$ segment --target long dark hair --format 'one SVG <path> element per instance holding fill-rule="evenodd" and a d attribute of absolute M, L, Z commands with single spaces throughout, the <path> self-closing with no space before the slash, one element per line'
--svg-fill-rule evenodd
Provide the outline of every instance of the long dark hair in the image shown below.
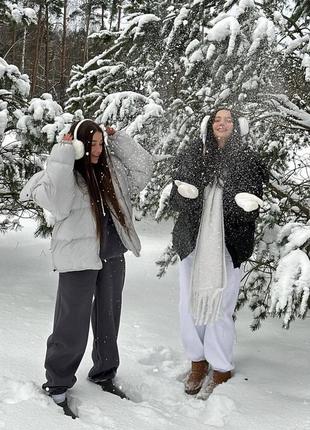
<path fill-rule="evenodd" d="M 208 182 L 213 180 L 215 176 L 224 179 L 225 173 L 229 167 L 231 157 L 236 157 L 242 149 L 242 140 L 238 116 L 236 112 L 226 107 L 219 107 L 212 112 L 208 120 L 206 130 L 206 136 L 203 151 L 205 164 L 208 166 Z M 223 148 L 219 148 L 218 143 L 214 135 L 213 129 L 213 125 L 217 113 L 222 110 L 225 110 L 231 113 L 233 124 L 233 130 L 231 135 Z"/>
<path fill-rule="evenodd" d="M 82 176 L 87 186 L 91 202 L 92 211 L 96 222 L 97 233 L 100 238 L 101 232 L 101 220 L 103 213 L 102 202 L 106 208 L 109 202 L 113 209 L 111 212 L 112 216 L 116 216 L 120 223 L 125 227 L 125 218 L 120 208 L 119 203 L 116 197 L 114 188 L 107 160 L 107 155 L 104 143 L 104 135 L 102 130 L 98 124 L 91 120 L 85 120 L 79 125 L 76 138 L 84 143 L 85 155 L 80 159 L 75 161 L 74 170 Z M 91 152 L 93 136 L 96 132 L 100 132 L 102 134 L 103 144 L 103 148 L 97 164 L 92 165 L 91 160 Z M 74 131 L 78 123 L 73 123 L 69 131 L 72 136 L 74 135 Z M 76 178 L 78 183 L 79 181 L 78 174 Z"/>

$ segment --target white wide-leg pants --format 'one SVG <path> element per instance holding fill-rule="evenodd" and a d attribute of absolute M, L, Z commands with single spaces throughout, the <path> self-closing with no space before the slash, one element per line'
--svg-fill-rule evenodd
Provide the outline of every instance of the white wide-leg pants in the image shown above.
<path fill-rule="evenodd" d="M 179 305 L 181 338 L 187 357 L 192 361 L 198 361 L 207 360 L 214 370 L 225 372 L 232 370 L 234 368 L 233 359 L 233 349 L 235 341 L 235 326 L 232 316 L 237 302 L 240 285 L 240 268 L 234 268 L 230 254 L 226 251 L 227 286 L 223 293 L 222 303 L 223 317 L 218 321 L 202 326 L 195 326 L 191 313 L 190 304 L 190 283 L 192 266 L 194 257 L 194 252 L 179 263 L 180 299 Z"/>

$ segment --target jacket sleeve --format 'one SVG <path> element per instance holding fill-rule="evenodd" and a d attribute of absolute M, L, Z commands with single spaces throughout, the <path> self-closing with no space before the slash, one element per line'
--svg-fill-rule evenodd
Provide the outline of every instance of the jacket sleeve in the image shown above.
<path fill-rule="evenodd" d="M 183 211 L 188 211 L 195 210 L 199 205 L 200 200 L 201 198 L 199 195 L 202 191 L 199 191 L 198 197 L 194 199 L 187 198 L 180 195 L 178 191 L 178 189 L 173 180 L 172 190 L 171 190 L 169 202 L 171 208 L 176 211 L 178 212 Z"/>
<path fill-rule="evenodd" d="M 253 194 L 260 198 L 263 198 L 263 184 L 268 181 L 268 175 L 266 167 L 257 154 L 251 154 L 250 160 L 247 164 L 245 169 L 240 173 L 241 177 L 237 188 L 232 191 L 225 193 L 224 204 L 225 218 L 229 223 L 237 225 L 245 224 L 255 221 L 259 214 L 259 209 L 249 212 L 245 211 L 237 205 L 234 198 L 237 193 L 241 192 L 245 192 Z"/>
<path fill-rule="evenodd" d="M 74 184 L 75 180 L 73 170 L 75 158 L 73 145 L 64 143 L 54 145 L 48 160 L 47 165 L 45 170 L 36 174 L 30 179 L 21 192 L 20 197 L 21 201 L 32 200 L 41 207 L 51 212 L 55 217 L 57 221 L 61 220 L 67 217 L 71 209 L 74 195 Z"/>
<path fill-rule="evenodd" d="M 196 164 L 192 158 L 189 154 L 183 152 L 178 155 L 175 160 L 172 169 L 172 189 L 170 195 L 169 204 L 172 209 L 177 212 L 194 210 L 199 207 L 202 198 L 201 194 L 203 191 L 200 185 L 197 177 L 198 173 L 195 168 Z M 179 194 L 178 189 L 174 182 L 175 180 L 179 180 L 196 186 L 199 192 L 198 197 L 194 199 L 185 198 Z"/>
<path fill-rule="evenodd" d="M 120 169 L 121 167 L 119 164 L 121 163 L 125 169 L 129 188 L 131 194 L 135 194 L 141 191 L 147 184 L 151 178 L 153 167 L 153 160 L 151 155 L 128 135 L 124 131 L 120 131 L 109 137 L 108 144 L 112 157 L 115 157 L 120 163 L 116 162 L 114 162 L 116 168 Z"/>

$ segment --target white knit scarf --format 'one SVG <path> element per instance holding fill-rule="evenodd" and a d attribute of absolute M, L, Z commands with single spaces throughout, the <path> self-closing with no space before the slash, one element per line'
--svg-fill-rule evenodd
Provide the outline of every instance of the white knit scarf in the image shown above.
<path fill-rule="evenodd" d="M 203 209 L 197 241 L 196 245 L 195 254 L 191 277 L 191 307 L 195 325 L 203 325 L 217 321 L 222 316 L 221 308 L 223 290 L 227 287 L 225 256 L 225 245 L 222 196 L 224 190 L 215 179 L 213 184 L 206 187 L 204 193 L 204 200 Z"/>

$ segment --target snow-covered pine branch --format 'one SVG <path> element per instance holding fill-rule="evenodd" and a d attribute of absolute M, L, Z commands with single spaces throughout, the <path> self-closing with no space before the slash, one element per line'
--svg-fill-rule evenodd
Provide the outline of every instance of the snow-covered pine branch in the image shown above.
<path fill-rule="evenodd" d="M 288 328 L 291 322 L 296 316 L 304 318 L 309 306 L 310 282 L 310 261 L 309 257 L 310 245 L 310 225 L 301 225 L 297 223 L 290 223 L 285 226 L 279 231 L 276 244 L 280 247 L 280 256 L 271 286 L 270 293 L 271 299 L 270 310 L 271 314 L 283 318 L 283 327 Z"/>
<path fill-rule="evenodd" d="M 17 109 L 26 105 L 26 99 L 29 94 L 30 89 L 30 85 L 28 76 L 20 73 L 19 69 L 14 65 L 8 64 L 4 59 L 0 57 L 0 130 L 0 142 L 3 138 L 5 132 L 8 128 L 12 128 L 15 120 L 15 116 Z"/>
<path fill-rule="evenodd" d="M 42 167 L 52 144 L 56 142 L 56 134 L 64 130 L 67 124 L 72 122 L 73 114 L 64 113 L 59 104 L 55 102 L 50 94 L 44 94 L 40 97 L 29 100 L 30 85 L 28 76 L 20 73 L 19 69 L 14 65 L 8 64 L 4 59 L 0 58 L 0 137 L 1 141 L 0 152 L 0 229 L 3 233 L 9 229 L 17 229 L 19 225 L 19 219 L 25 208 L 19 201 L 19 192 L 26 179 Z M 34 216 L 42 216 L 41 212 L 30 204 L 28 208 Z"/>
<path fill-rule="evenodd" d="M 300 109 L 296 104 L 289 100 L 287 96 L 283 94 L 273 94 L 268 96 L 270 97 L 277 111 L 279 112 L 286 118 L 294 125 L 298 127 L 302 128 L 306 130 L 310 130 L 310 112 Z"/>
<path fill-rule="evenodd" d="M 18 3 L 14 2 L 5 1 L 6 4 L 8 9 L 7 15 L 9 19 L 13 21 L 18 24 L 19 24 L 23 23 L 25 25 L 29 25 L 37 22 L 37 15 L 34 9 L 29 7 L 24 7 Z"/>

